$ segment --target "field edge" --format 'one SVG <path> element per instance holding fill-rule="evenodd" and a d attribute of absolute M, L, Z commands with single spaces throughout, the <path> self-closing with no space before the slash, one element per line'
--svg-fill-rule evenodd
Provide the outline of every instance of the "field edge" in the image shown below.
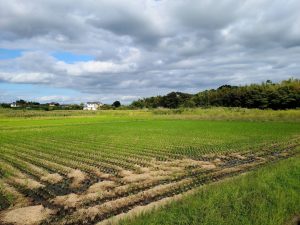
<path fill-rule="evenodd" d="M 249 171 L 243 173 L 232 177 L 227 177 L 224 179 L 198 187 L 182 194 L 168 198 L 169 199 L 163 199 L 160 203 L 151 205 L 144 206 L 145 209 L 134 209 L 123 215 L 119 215 L 99 223 L 96 225 L 127 225 L 150 224 L 160 224 L 161 220 L 156 221 L 152 218 L 158 217 L 161 212 L 163 212 L 164 216 L 166 211 L 170 212 L 183 204 L 188 205 L 187 201 L 192 201 L 197 198 L 198 195 L 207 191 L 211 188 L 214 190 L 221 184 L 221 188 L 227 185 L 232 185 L 232 183 L 238 183 L 242 180 L 248 179 L 249 181 L 253 178 L 258 179 L 259 176 L 263 177 L 265 174 L 269 173 L 278 178 L 277 174 L 283 173 L 283 168 L 286 167 L 290 170 L 294 170 L 291 168 L 294 166 L 298 168 L 298 171 L 300 171 L 300 148 L 298 148 L 297 154 L 291 158 L 280 160 L 256 169 Z M 282 222 L 277 224 L 295 225 L 295 218 L 299 218 L 300 207 L 289 215 L 288 214 Z M 176 221 L 171 221 L 165 220 L 169 217 L 160 216 L 160 218 L 164 218 L 165 224 L 198 224 L 196 223 L 184 223 L 177 221 L 180 220 L 180 216 L 174 216 L 174 214 L 172 218 L 176 218 Z M 224 221 L 222 221 L 226 223 L 219 223 L 222 224 L 229 224 Z M 300 197 L 298 197 L 298 201 L 300 201 Z M 274 175 L 274 170 L 277 172 Z M 200 223 L 203 224 L 210 224 L 208 223 Z M 298 181 L 298 182 L 300 186 L 300 181 Z M 258 222 L 257 224 L 263 224 Z"/>

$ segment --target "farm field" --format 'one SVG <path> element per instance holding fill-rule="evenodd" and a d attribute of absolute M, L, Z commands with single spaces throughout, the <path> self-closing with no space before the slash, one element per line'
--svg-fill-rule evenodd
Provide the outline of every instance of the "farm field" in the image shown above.
<path fill-rule="evenodd" d="M 300 166 L 300 156 L 293 157 L 248 173 L 243 176 L 236 176 L 232 179 L 227 179 L 219 183 L 214 183 L 204 186 L 196 192 L 182 197 L 180 200 L 172 202 L 164 208 L 159 210 L 146 212 L 137 216 L 133 216 L 129 217 L 125 220 L 120 220 L 120 225 L 134 225 L 145 224 L 158 225 L 163 224 L 167 225 L 184 224 L 194 225 L 203 224 L 221 224 L 225 225 L 230 224 L 268 225 L 281 224 L 292 225 L 297 224 L 297 218 L 299 222 L 300 200 L 299 190 L 300 182 L 299 176 Z"/>
<path fill-rule="evenodd" d="M 238 175 L 253 170 L 257 171 L 271 169 L 279 163 L 278 170 L 288 167 L 282 163 L 294 164 L 299 154 L 300 138 L 300 117 L 299 110 L 283 111 L 275 111 L 243 110 L 239 109 L 227 110 L 221 108 L 186 111 L 157 110 L 153 111 L 140 111 L 70 112 L 0 111 L 0 220 L 2 224 L 111 224 L 111 218 L 124 217 L 128 213 L 156 203 L 158 205 L 165 199 L 174 199 L 184 193 L 192 191 L 206 184 L 213 185 L 226 178 Z M 141 224 L 139 220 L 126 223 Z M 227 185 L 234 186 L 233 182 Z M 281 215 L 288 217 L 293 215 Z"/>

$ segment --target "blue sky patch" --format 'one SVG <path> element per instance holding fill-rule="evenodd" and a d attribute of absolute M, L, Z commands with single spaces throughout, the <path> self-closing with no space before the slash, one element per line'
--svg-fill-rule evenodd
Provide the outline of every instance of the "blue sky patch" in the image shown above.
<path fill-rule="evenodd" d="M 57 52 L 53 54 L 52 55 L 52 56 L 61 61 L 63 61 L 67 63 L 72 63 L 80 61 L 90 61 L 94 59 L 92 56 L 88 55 L 75 54 L 68 52 Z"/>
<path fill-rule="evenodd" d="M 74 90 L 69 89 L 65 88 L 58 88 L 41 85 L 25 84 L 17 84 L 4 82 L 0 82 L 0 93 L 5 100 L 6 102 L 12 102 L 19 99 L 23 99 L 29 101 L 49 102 L 53 100 L 40 100 L 41 97 L 48 96 L 61 96 L 65 97 L 76 96 L 80 95 L 80 93 Z M 0 102 L 5 101 L 3 100 L 0 95 Z M 60 102 L 64 102 L 61 99 Z M 73 100 L 68 100 L 71 101 Z"/>
<path fill-rule="evenodd" d="M 22 51 L 21 50 L 17 50 L 7 49 L 0 48 L 0 60 L 11 59 L 19 57 L 22 55 Z"/>

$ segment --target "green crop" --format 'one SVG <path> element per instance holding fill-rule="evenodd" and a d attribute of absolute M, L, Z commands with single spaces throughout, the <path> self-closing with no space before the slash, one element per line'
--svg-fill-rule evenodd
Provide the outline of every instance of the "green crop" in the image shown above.
<path fill-rule="evenodd" d="M 177 110 L 133 110 L 85 112 L 81 111 L 54 111 L 50 112 L 32 111 L 0 110 L 0 180 L 2 184 L 0 194 L 1 210 L 6 210 L 9 206 L 19 202 L 36 205 L 42 204 L 51 208 L 59 208 L 58 217 L 52 217 L 44 224 L 78 224 L 86 222 L 95 223 L 116 214 L 127 211 L 139 205 L 143 205 L 186 192 L 202 185 L 257 168 L 268 163 L 293 156 L 296 148 L 300 143 L 299 110 L 281 111 L 213 108 L 209 109 Z M 76 202 L 70 206 L 68 201 L 58 201 L 57 196 L 63 198 L 74 197 Z M 98 208 L 91 211 L 97 214 L 90 217 L 89 208 Z M 77 215 L 79 211 L 84 213 Z"/>

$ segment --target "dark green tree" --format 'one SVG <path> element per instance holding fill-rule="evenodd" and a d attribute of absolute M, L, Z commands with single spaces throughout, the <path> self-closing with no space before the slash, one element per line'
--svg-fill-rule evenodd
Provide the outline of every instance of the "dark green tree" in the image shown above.
<path fill-rule="evenodd" d="M 120 101 L 116 101 L 111 105 L 117 108 L 121 106 L 121 105 Z"/>

